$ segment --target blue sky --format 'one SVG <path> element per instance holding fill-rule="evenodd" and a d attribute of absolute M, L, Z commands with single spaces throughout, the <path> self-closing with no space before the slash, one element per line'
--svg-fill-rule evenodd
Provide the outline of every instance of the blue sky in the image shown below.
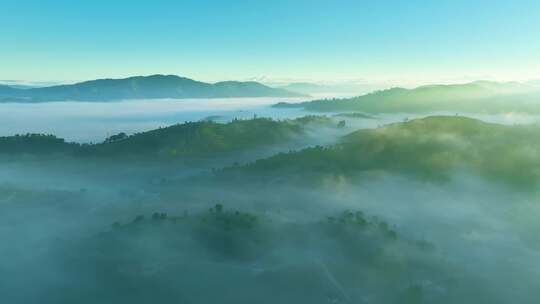
<path fill-rule="evenodd" d="M 313 0 L 223 1 L 209 0 L 187 1 L 126 1 L 2 0 L 0 12 L 0 79 L 32 80 L 36 81 L 55 80 L 71 81 L 107 77 L 119 77 L 160 73 L 181 75 L 207 81 L 259 78 L 274 80 L 316 80 L 323 81 L 352 79 L 406 81 L 456 81 L 479 78 L 505 80 L 540 79 L 540 1 L 532 0 L 449 0 L 323 1 Z"/>

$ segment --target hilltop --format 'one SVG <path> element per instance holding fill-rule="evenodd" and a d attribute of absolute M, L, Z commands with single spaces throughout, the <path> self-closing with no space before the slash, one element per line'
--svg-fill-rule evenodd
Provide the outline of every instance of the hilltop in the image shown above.
<path fill-rule="evenodd" d="M 464 170 L 478 174 L 486 178 L 515 186 L 532 189 L 540 183 L 540 166 L 538 160 L 540 153 L 540 141 L 535 139 L 540 129 L 539 125 L 506 126 L 488 123 L 469 118 L 454 116 L 434 116 L 389 125 L 375 129 L 360 130 L 343 137 L 339 144 L 327 147 L 320 146 L 279 154 L 269 158 L 258 160 L 242 167 L 226 169 L 220 174 L 236 174 L 271 178 L 277 176 L 286 177 L 303 181 L 307 177 L 346 176 L 351 177 L 363 174 L 395 173 L 428 181 L 444 181 L 457 171 Z"/>
<path fill-rule="evenodd" d="M 335 127 L 334 123 L 331 118 L 320 116 L 307 116 L 298 119 L 277 121 L 267 118 L 256 118 L 248 120 L 240 120 L 236 119 L 227 123 L 218 123 L 210 121 L 188 122 L 130 135 L 122 133 L 111 136 L 101 143 L 93 144 L 86 144 L 70 143 L 53 135 L 43 134 L 29 134 L 0 137 L 0 154 L 7 155 L 32 155 L 36 156 L 51 155 L 66 155 L 82 157 L 123 158 L 172 159 L 183 156 L 199 156 L 212 155 L 218 153 L 232 153 L 277 144 L 283 144 L 294 138 L 306 135 L 306 127 L 310 125 L 325 125 Z"/>
<path fill-rule="evenodd" d="M 418 87 L 413 89 L 395 88 L 377 91 L 357 97 L 338 99 L 321 99 L 297 104 L 283 103 L 276 104 L 275 107 L 299 107 L 311 111 L 327 112 L 348 111 L 356 111 L 372 113 L 417 113 L 442 112 L 446 111 L 455 112 L 495 113 L 510 112 L 540 113 L 540 106 L 538 102 L 540 95 L 540 87 L 532 85 L 513 82 L 502 83 L 485 81 L 478 81 L 473 83 L 446 85 L 430 85 Z"/>

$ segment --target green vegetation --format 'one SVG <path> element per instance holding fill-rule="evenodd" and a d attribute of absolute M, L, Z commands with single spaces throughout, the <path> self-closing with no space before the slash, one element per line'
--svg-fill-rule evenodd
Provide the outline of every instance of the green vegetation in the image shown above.
<path fill-rule="evenodd" d="M 436 249 L 419 246 L 416 242 L 399 237 L 393 228 L 377 218 L 369 218 L 361 212 L 345 211 L 318 221 L 314 220 L 299 222 L 272 221 L 269 217 L 227 209 L 218 204 L 209 210 L 192 215 L 166 216 L 158 212 L 148 219 L 141 215 L 128 224 L 115 223 L 110 231 L 56 249 L 53 253 L 67 265 L 66 276 L 87 274 L 75 290 L 65 289 L 60 298 L 66 300 L 80 296 L 81 292 L 115 300 L 130 300 L 150 297 L 155 300 L 164 301 L 180 298 L 189 302 L 206 302 L 218 299 L 230 303 L 248 298 L 259 298 L 261 303 L 275 303 L 286 299 L 309 300 L 315 303 L 338 302 L 358 302 L 367 295 L 378 303 L 421 303 L 425 297 L 441 303 L 454 303 L 456 299 L 471 296 L 481 300 L 491 300 L 490 292 L 478 283 L 478 279 L 463 268 L 443 260 Z M 131 286 L 137 286 L 135 294 L 124 292 Z"/>
<path fill-rule="evenodd" d="M 540 129 L 539 125 L 517 126 L 506 126 L 486 123 L 476 120 L 462 117 L 440 116 L 398 123 L 372 130 L 361 130 L 344 137 L 340 144 L 329 147 L 314 147 L 296 152 L 282 153 L 267 159 L 258 160 L 250 165 L 230 170 L 265 176 L 280 174 L 285 176 L 328 175 L 339 175 L 352 176 L 360 173 L 391 172 L 412 176 L 428 181 L 443 181 L 461 169 L 466 169 L 487 178 L 523 188 L 533 188 L 540 183 L 540 141 L 535 139 Z"/>
<path fill-rule="evenodd" d="M 258 160 L 251 164 L 220 171 L 219 176 L 228 173 L 243 173 L 263 179 L 278 175 L 282 178 L 298 178 L 302 181 L 304 176 L 353 176 L 364 173 L 377 173 L 388 172 L 411 176 L 428 181 L 444 181 L 463 168 L 488 179 L 519 187 L 532 189 L 540 183 L 540 142 L 534 139 L 540 130 L 539 125 L 504 126 L 456 116 L 435 116 L 390 125 L 376 129 L 360 130 L 343 137 L 339 144 L 327 147 L 317 146 L 298 151 L 278 154 L 272 157 Z M 101 144 L 83 145 L 67 142 L 51 135 L 31 134 L 0 138 L 0 153 L 6 155 L 28 154 L 37 156 L 58 155 L 112 159 L 170 160 L 185 157 L 202 157 L 220 154 L 230 154 L 288 142 L 305 135 L 307 126 L 320 126 L 345 127 L 345 122 L 336 123 L 330 118 L 323 116 L 308 116 L 292 120 L 276 121 L 264 118 L 237 120 L 224 124 L 207 121 L 185 123 L 129 136 L 123 133 L 111 136 Z"/>
<path fill-rule="evenodd" d="M 498 83 L 482 81 L 456 85 L 434 85 L 424 86 L 413 89 L 394 88 L 375 92 L 353 98 L 337 99 L 324 99 L 296 104 L 280 103 L 274 107 L 299 107 L 311 111 L 325 112 L 348 111 L 358 111 L 366 113 L 427 113 L 439 111 L 450 112 L 491 113 L 519 112 L 526 113 L 540 113 L 540 107 L 537 103 L 540 93 L 537 89 L 517 83 Z"/>
<path fill-rule="evenodd" d="M 132 135 L 121 133 L 108 137 L 103 143 L 83 145 L 68 143 L 53 136 L 33 134 L 0 138 L 0 152 L 5 155 L 54 155 L 50 158 L 7 159 L 1 172 L 10 183 L 0 184 L 0 204 L 5 209 L 0 231 L 8 243 L 3 255 L 15 262 L 0 266 L 5 278 L 3 284 L 16 292 L 7 294 L 15 302 L 29 302 L 21 290 L 34 280 L 41 283 L 40 300 L 46 303 L 93 303 L 97 300 L 115 303 L 289 303 L 435 303 L 506 303 L 515 298 L 518 303 L 535 303 L 538 292 L 532 288 L 536 273 L 527 266 L 534 264 L 533 250 L 537 249 L 538 207 L 534 204 L 540 179 L 538 125 L 504 126 L 456 116 L 434 116 L 351 133 L 332 146 L 303 149 L 220 170 L 208 170 L 213 163 L 193 161 L 193 168 L 170 160 L 204 156 L 213 161 L 219 155 L 241 155 L 301 139 L 328 126 L 330 135 L 342 134 L 347 124 L 332 117 L 310 116 L 280 121 L 268 119 L 237 120 L 224 124 L 206 121 L 186 123 Z M 490 180 L 474 191 L 444 180 L 469 174 Z M 377 176 L 406 175 L 407 179 L 378 179 Z M 206 206 L 200 201 L 225 202 L 235 208 L 224 207 L 221 203 Z M 437 183 L 429 186 L 409 181 L 411 179 Z M 370 179 L 370 188 L 353 183 Z M 360 208 L 376 216 L 345 208 Z M 135 159 L 164 162 L 153 163 L 130 161 Z M 92 162 L 94 158 L 113 162 Z M 19 271 L 23 265 L 31 273 Z"/>
<path fill-rule="evenodd" d="M 274 121 L 270 119 L 261 118 L 250 120 L 235 120 L 226 124 L 216 123 L 209 121 L 186 123 L 123 137 L 119 140 L 110 141 L 100 144 L 89 146 L 80 151 L 82 155 L 109 157 L 119 156 L 126 157 L 132 156 L 139 157 L 152 157 L 167 158 L 182 156 L 203 156 L 208 154 L 240 151 L 273 144 L 283 143 L 303 133 L 303 129 L 300 124 Z"/>
<path fill-rule="evenodd" d="M 80 148 L 80 145 L 72 143 L 66 143 L 64 139 L 58 138 L 54 135 L 42 134 L 25 134 L 23 135 L 18 135 L 6 137 L 0 137 L 0 154 L 21 154 L 26 153 L 39 155 L 48 154 L 72 153 L 73 152 Z"/>
<path fill-rule="evenodd" d="M 296 137 L 305 135 L 305 128 L 309 126 L 334 126 L 334 122 L 330 118 L 322 116 L 308 116 L 297 119 L 278 121 L 266 118 L 259 118 L 247 120 L 236 120 L 223 124 L 210 121 L 188 122 L 128 136 L 124 132 L 108 137 L 103 143 L 82 145 L 74 143 L 66 143 L 64 140 L 51 135 L 31 134 L 0 138 L 0 154 L 28 154 L 32 155 L 59 154 L 81 157 L 120 158 L 142 158 L 150 160 L 165 159 L 171 159 L 184 156 L 206 156 L 218 153 L 227 153 L 238 152 L 271 145 L 286 143 Z"/>
<path fill-rule="evenodd" d="M 245 261 L 266 255 L 273 248 L 282 245 L 289 246 L 303 238 L 307 240 L 312 238 L 311 232 L 336 241 L 335 245 L 342 246 L 342 252 L 350 251 L 350 259 L 366 250 L 366 240 L 370 240 L 370 246 L 379 246 L 384 247 L 387 242 L 399 242 L 398 233 L 385 222 L 376 217 L 369 218 L 361 211 L 352 212 L 347 210 L 319 221 L 314 221 L 300 225 L 296 223 L 275 223 L 267 216 L 225 208 L 222 204 L 217 204 L 207 211 L 192 215 L 170 216 L 165 213 L 155 212 L 148 219 L 143 215 L 138 215 L 130 222 L 123 224 L 117 222 L 113 223 L 113 233 L 120 233 L 127 237 L 140 237 L 141 230 L 149 230 L 158 228 L 160 234 L 169 235 L 174 235 L 176 230 L 187 229 L 198 243 L 210 251 L 212 257 L 218 259 L 224 258 Z M 421 250 L 429 247 L 418 241 L 413 241 L 406 244 Z"/>
<path fill-rule="evenodd" d="M 333 115 L 334 117 L 347 118 L 353 118 L 370 119 L 378 119 L 374 116 L 358 112 L 353 112 L 351 113 L 340 113 Z"/>
<path fill-rule="evenodd" d="M 322 223 L 326 224 L 325 230 L 336 237 L 342 237 L 348 234 L 361 232 L 364 233 L 378 234 L 385 239 L 392 240 L 398 240 L 397 232 L 390 228 L 390 226 L 385 222 L 379 220 L 378 218 L 368 219 L 363 212 L 359 211 L 354 212 L 347 210 L 336 216 L 331 216 L 327 217 L 327 221 Z"/>

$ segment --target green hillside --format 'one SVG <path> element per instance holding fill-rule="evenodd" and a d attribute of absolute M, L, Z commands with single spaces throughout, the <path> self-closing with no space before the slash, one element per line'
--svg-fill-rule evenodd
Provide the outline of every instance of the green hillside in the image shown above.
<path fill-rule="evenodd" d="M 278 121 L 266 118 L 259 118 L 247 120 L 236 120 L 223 124 L 210 121 L 188 122 L 145 132 L 133 134 L 129 136 L 123 133 L 111 136 L 102 143 L 94 144 L 86 144 L 68 143 L 63 140 L 52 135 L 32 134 L 4 137 L 0 137 L 0 155 L 19 155 L 23 154 L 36 155 L 43 155 L 58 154 L 81 157 L 120 158 L 144 158 L 149 160 L 168 159 L 184 156 L 205 156 L 220 153 L 230 153 L 277 144 L 283 144 L 297 137 L 305 135 L 306 127 L 310 125 L 318 125 L 335 126 L 332 120 L 326 117 L 308 116 L 297 119 Z"/>
<path fill-rule="evenodd" d="M 477 173 L 484 177 L 520 187 L 533 187 L 540 183 L 540 143 L 536 135 L 540 130 L 539 125 L 519 126 L 506 126 L 486 123 L 465 117 L 438 116 L 389 125 L 378 129 L 357 131 L 343 138 L 342 143 L 329 147 L 313 147 L 296 152 L 284 153 L 265 159 L 259 160 L 247 166 L 230 170 L 255 173 L 260 176 L 277 175 L 293 177 L 321 175 L 340 175 L 351 176 L 361 173 L 389 172 L 412 176 L 431 181 L 444 180 L 462 169 Z"/>
<path fill-rule="evenodd" d="M 452 85 L 435 85 L 423 86 L 413 89 L 394 88 L 375 92 L 357 97 L 341 99 L 324 99 L 296 104 L 282 103 L 276 104 L 275 107 L 289 108 L 294 107 L 300 107 L 310 111 L 330 112 L 347 111 L 356 111 L 372 113 L 426 113 L 438 111 L 457 112 L 490 113 L 518 112 L 531 113 L 540 113 L 540 91 L 536 87 L 518 83 L 501 83 L 482 81 L 472 83 Z"/>

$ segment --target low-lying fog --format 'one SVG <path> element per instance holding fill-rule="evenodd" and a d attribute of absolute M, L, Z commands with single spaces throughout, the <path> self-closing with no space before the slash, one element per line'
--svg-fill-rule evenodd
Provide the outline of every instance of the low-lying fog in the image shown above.
<path fill-rule="evenodd" d="M 0 136 L 9 136 L 17 134 L 34 133 L 53 134 L 68 141 L 81 142 L 101 142 L 109 135 L 124 132 L 128 134 L 150 130 L 178 123 L 208 119 L 220 122 L 226 122 L 236 118 L 242 119 L 251 118 L 255 115 L 259 117 L 271 117 L 277 119 L 292 118 L 315 114 L 333 115 L 339 113 L 318 113 L 308 112 L 298 108 L 274 108 L 270 106 L 279 102 L 302 102 L 310 98 L 231 98 L 229 99 L 135 100 L 118 102 L 57 102 L 35 103 L 4 103 L 0 105 L 0 120 L 2 124 L 0 131 Z M 505 124 L 528 123 L 540 121 L 540 116 L 520 113 L 508 113 L 499 115 L 483 114 L 466 114 L 466 116 L 477 118 L 485 121 Z M 382 114 L 376 115 L 376 119 L 353 119 L 356 128 L 373 128 L 380 125 L 428 115 L 405 114 Z M 455 113 L 432 113 L 454 115 Z"/>
<path fill-rule="evenodd" d="M 0 296 L 8 303 L 306 303 L 535 303 L 539 300 L 540 252 L 538 195 L 485 180 L 468 171 L 458 172 L 448 182 L 421 181 L 390 174 L 358 179 L 333 176 L 317 187 L 298 187 L 279 181 L 262 183 L 221 184 L 212 179 L 208 163 L 194 163 L 187 166 L 164 164 L 146 167 L 140 164 L 101 164 L 60 159 L 44 163 L 34 159 L 17 161 L 1 158 L 0 167 Z M 51 133 L 71 141 L 101 141 L 109 134 L 121 132 L 133 133 L 185 121 L 194 121 L 213 116 L 218 121 L 259 116 L 290 118 L 311 114 L 298 109 L 276 109 L 269 106 L 281 100 L 279 99 L 148 100 L 107 103 L 80 103 L 0 104 L 1 136 L 30 132 Z M 223 237 L 223 231 L 214 231 L 204 216 L 196 217 L 217 204 L 256 214 L 265 220 L 252 245 L 240 231 L 240 241 Z M 363 234 L 360 239 L 337 236 L 324 229 L 328 218 L 345 210 L 362 211 L 369 217 L 377 217 L 397 231 L 400 242 L 381 241 L 376 232 Z M 378 115 L 373 118 L 347 118 L 347 131 L 373 127 L 427 115 L 396 115 Z M 504 124 L 536 123 L 539 117 L 523 114 L 490 115 L 470 114 L 473 118 Z M 151 219 L 155 211 L 183 217 L 169 221 L 176 229 L 158 223 L 160 215 Z M 315 132 L 321 142 L 332 143 L 342 133 Z M 410 244 L 417 241 L 426 242 L 427 251 L 419 250 Z M 243 155 L 235 161 L 252 161 L 255 156 Z M 230 256 L 238 250 L 247 257 Z M 242 242 L 257 248 L 252 253 Z M 189 223 L 188 214 L 196 220 Z"/>
<path fill-rule="evenodd" d="M 93 179 L 84 177 L 97 172 L 85 172 L 78 176 L 65 176 L 64 187 L 46 188 L 36 180 L 9 182 L 9 176 L 2 176 L 0 237 L 3 241 L 0 265 L 0 290 L 9 303 L 69 303 L 76 299 L 81 303 L 91 303 L 94 295 L 102 298 L 101 303 L 147 303 L 148 297 L 161 301 L 173 301 L 179 298 L 191 303 L 209 303 L 222 297 L 223 303 L 242 303 L 246 297 L 265 303 L 294 299 L 301 302 L 307 298 L 316 303 L 392 303 L 410 288 L 421 288 L 421 299 L 402 303 L 456 303 L 477 303 L 488 300 L 492 303 L 535 303 L 540 295 L 536 287 L 540 273 L 537 261 L 540 257 L 537 218 L 540 212 L 536 197 L 500 187 L 464 173 L 445 184 L 432 184 L 414 181 L 397 176 L 388 176 L 367 181 L 333 180 L 321 188 L 305 189 L 276 184 L 263 186 L 247 184 L 223 187 L 200 182 L 195 185 L 178 180 L 162 185 L 151 180 L 156 177 L 149 173 L 148 180 L 135 176 L 116 174 Z M 271 236 L 283 241 L 246 261 L 206 255 L 208 248 L 186 240 L 177 250 L 171 243 L 190 236 L 191 230 L 184 231 L 180 223 L 176 236 L 148 227 L 133 235 L 127 230 L 126 241 L 113 234 L 114 245 L 101 245 L 100 232 L 110 232 L 113 221 L 130 226 L 136 216 L 144 215 L 148 222 L 153 212 L 165 212 L 170 215 L 195 215 L 217 204 L 260 215 L 283 227 L 292 226 Z M 311 230 L 308 235 L 317 246 L 306 251 L 280 239 L 289 233 L 295 234 L 306 222 L 307 228 L 331 215 L 339 214 L 344 210 L 360 210 L 369 216 L 377 216 L 397 231 L 400 239 L 427 242 L 435 247 L 432 251 L 415 253 L 409 247 L 382 247 L 391 260 L 382 266 L 364 265 L 352 257 L 344 257 L 335 240 Z M 358 255 L 374 249 L 368 237 L 367 243 L 359 242 Z M 25 173 L 46 179 L 48 174 L 26 168 Z M 312 290 L 309 295 L 296 293 L 293 286 Z M 406 271 L 400 280 L 388 273 Z M 205 285 L 212 286 L 212 294 L 201 293 Z M 225 240 L 211 239 L 219 249 Z M 366 282 L 356 276 L 371 278 L 378 282 Z M 401 267 L 422 267 L 422 270 L 405 270 Z M 137 287 L 136 297 L 129 289 Z M 376 267 L 365 272 L 363 267 Z M 278 294 L 269 293 L 277 287 Z M 309 277 L 310 283 L 301 283 Z"/>
<path fill-rule="evenodd" d="M 211 119 L 217 121 L 228 121 L 234 118 L 250 118 L 256 115 L 267 117 L 286 118 L 292 118 L 304 115 L 300 109 L 294 109 L 283 111 L 269 107 L 273 104 L 280 101 L 299 102 L 306 99 L 284 98 L 234 98 L 229 99 L 191 99 L 171 100 L 167 99 L 153 100 L 135 100 L 116 102 L 59 102 L 37 103 L 8 103 L 0 105 L 0 118 L 2 125 L 0 136 L 4 136 L 25 133 L 41 133 L 54 134 L 69 141 L 84 142 L 96 142 L 104 140 L 106 136 L 123 132 L 130 134 L 153 129 L 187 121 L 197 121 L 203 119 Z"/>

